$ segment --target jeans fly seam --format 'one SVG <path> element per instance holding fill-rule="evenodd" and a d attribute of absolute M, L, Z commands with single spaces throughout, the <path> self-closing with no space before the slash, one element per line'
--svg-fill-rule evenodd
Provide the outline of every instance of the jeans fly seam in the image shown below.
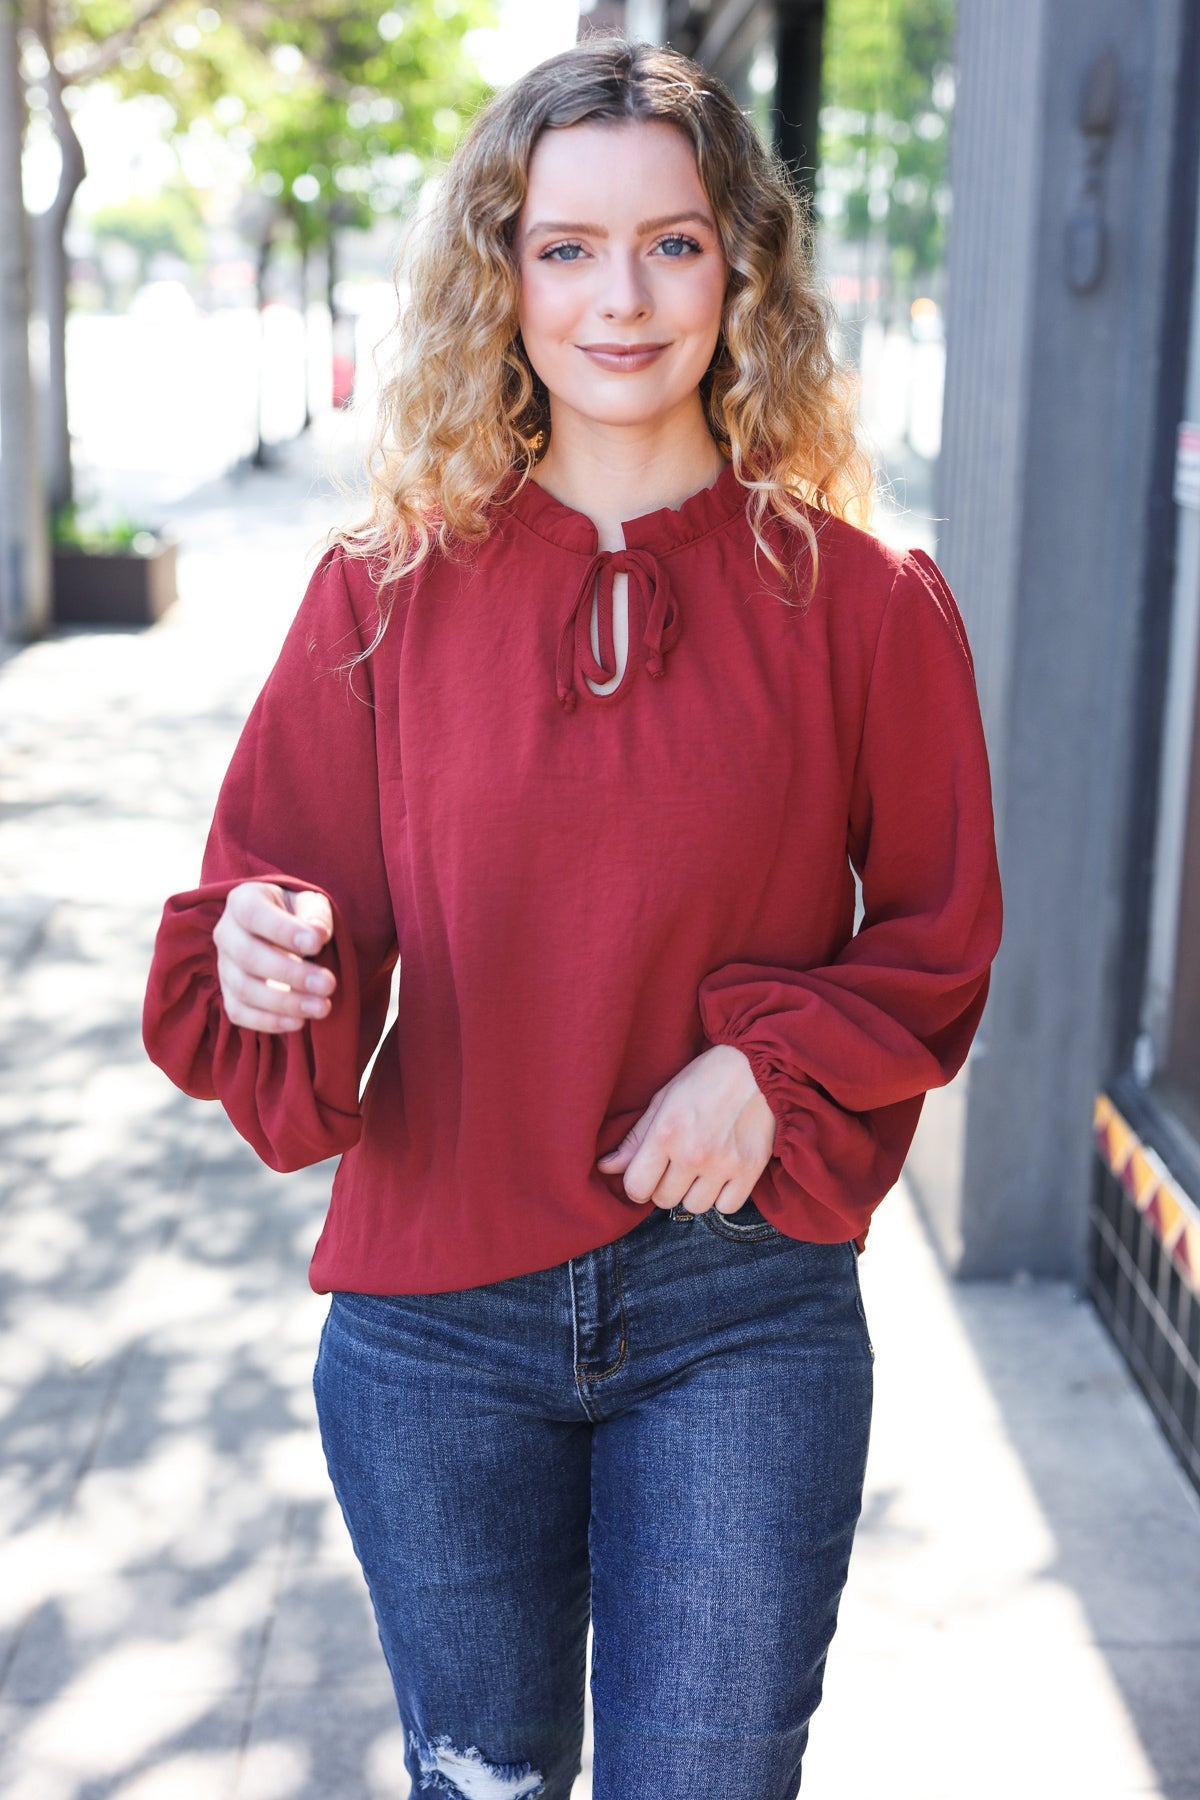
<path fill-rule="evenodd" d="M 577 1336 L 574 1345 L 576 1356 L 575 1372 L 577 1387 L 580 1383 L 589 1387 L 610 1378 L 620 1371 L 627 1359 L 628 1331 L 623 1289 L 621 1243 L 613 1244 L 615 1282 L 617 1293 L 620 1324 L 620 1339 L 618 1356 L 610 1366 L 594 1374 L 585 1373 L 591 1365 L 578 1360 L 579 1346 Z M 572 1286 L 572 1305 L 574 1322 L 574 1291 Z"/>
<path fill-rule="evenodd" d="M 580 1358 L 580 1346 L 575 1287 L 575 1259 L 570 1259 L 567 1265 L 571 1305 L 572 1325 L 573 1374 L 578 1398 L 586 1417 L 593 1422 L 597 1422 L 597 1416 L 584 1389 L 586 1382 L 581 1376 L 582 1364 Z"/>
<path fill-rule="evenodd" d="M 609 1367 L 598 1374 L 586 1378 L 590 1385 L 609 1378 L 619 1372 L 627 1358 L 628 1333 L 626 1313 L 623 1290 L 621 1245 L 619 1240 L 614 1246 L 614 1268 L 620 1323 L 619 1353 L 616 1359 Z"/>

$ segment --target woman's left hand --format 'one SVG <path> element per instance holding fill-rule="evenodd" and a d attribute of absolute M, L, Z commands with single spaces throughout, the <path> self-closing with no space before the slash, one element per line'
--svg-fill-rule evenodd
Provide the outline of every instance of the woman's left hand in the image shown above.
<path fill-rule="evenodd" d="M 668 1209 L 680 1204 L 696 1215 L 715 1207 L 720 1213 L 735 1213 L 746 1201 L 773 1152 L 777 1121 L 755 1080 L 749 1060 L 734 1045 L 716 1045 L 696 1058 L 653 1095 L 647 1109 L 614 1150 L 597 1159 L 597 1166 L 606 1174 L 624 1172 L 624 1188 L 630 1199 Z"/>

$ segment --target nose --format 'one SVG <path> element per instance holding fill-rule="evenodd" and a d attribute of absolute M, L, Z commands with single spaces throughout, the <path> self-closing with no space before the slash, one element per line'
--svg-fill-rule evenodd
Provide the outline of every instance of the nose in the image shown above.
<path fill-rule="evenodd" d="M 634 319 L 646 316 L 651 310 L 650 298 L 640 259 L 636 253 L 612 255 L 606 268 L 606 280 L 600 298 L 599 309 L 602 316 L 609 319 Z"/>

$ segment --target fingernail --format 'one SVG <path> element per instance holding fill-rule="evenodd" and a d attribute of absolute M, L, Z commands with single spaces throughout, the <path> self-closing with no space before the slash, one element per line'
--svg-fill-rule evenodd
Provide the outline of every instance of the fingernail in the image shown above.
<path fill-rule="evenodd" d="M 311 931 L 303 931 L 296 934 L 294 944 L 297 951 L 302 954 L 310 954 L 318 948 L 318 937 Z"/>
<path fill-rule="evenodd" d="M 328 1002 L 324 1000 L 304 998 L 301 1002 L 301 1010 L 307 1015 L 313 1017 L 324 1016 L 328 1008 Z"/>

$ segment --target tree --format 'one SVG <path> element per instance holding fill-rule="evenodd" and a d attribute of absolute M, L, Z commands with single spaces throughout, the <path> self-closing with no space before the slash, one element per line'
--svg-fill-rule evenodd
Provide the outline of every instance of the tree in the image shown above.
<path fill-rule="evenodd" d="M 43 300 L 49 340 L 48 491 L 55 510 L 73 498 L 66 400 L 67 220 L 86 167 L 71 117 L 73 92 L 98 79 L 109 79 L 124 95 L 157 94 L 168 104 L 171 133 L 182 136 L 202 119 L 236 137 L 268 203 L 260 255 L 264 263 L 279 221 L 289 221 L 306 256 L 316 244 L 332 245 L 339 226 L 363 223 L 382 205 L 403 198 L 402 166 L 413 176 L 446 152 L 466 112 L 485 92 L 464 50 L 464 34 L 491 18 L 487 0 L 378 0 L 373 4 L 334 0 L 238 0 L 220 9 L 191 0 L 23 0 L 30 96 L 49 116 L 62 155 L 61 173 L 54 202 L 39 219 Z"/>
<path fill-rule="evenodd" d="M 491 18 L 485 3 L 447 5 L 447 0 L 411 0 L 407 6 L 344 3 L 340 0 L 294 0 L 294 4 L 243 12 L 243 28 L 272 68 L 273 81 L 255 96 L 239 126 L 251 136 L 259 190 L 270 202 L 262 213 L 259 259 L 260 292 L 264 286 L 271 249 L 281 228 L 289 229 L 299 251 L 302 295 L 307 301 L 310 258 L 315 250 L 325 254 L 327 304 L 337 342 L 337 244 L 341 229 L 369 226 L 377 216 L 403 211 L 429 167 L 447 155 L 468 114 L 488 92 L 463 52 L 463 35 Z"/>
<path fill-rule="evenodd" d="M 49 613 L 48 556 L 44 500 L 37 455 L 29 356 L 27 230 L 21 199 L 22 112 L 16 22 L 12 0 L 0 0 L 0 412 L 4 437 L 0 457 L 0 636 L 32 637 L 44 627 Z"/>
<path fill-rule="evenodd" d="M 66 388 L 67 265 L 64 235 L 74 198 L 87 172 L 83 151 L 71 119 L 70 91 L 107 74 L 149 30 L 161 30 L 164 16 L 178 8 L 178 0 L 143 0 L 139 7 L 112 0 L 84 0 L 84 4 L 60 7 L 52 0 L 22 0 L 26 35 L 27 98 L 38 101 L 49 115 L 62 159 L 57 190 L 48 210 L 34 219 L 35 262 L 47 336 L 46 488 L 52 512 L 70 504 L 73 494 Z"/>
<path fill-rule="evenodd" d="M 170 254 L 183 263 L 199 269 L 205 259 L 205 240 L 202 218 L 195 191 L 180 184 L 171 184 L 152 195 L 135 195 L 120 205 L 111 205 L 90 214 L 91 230 L 97 242 L 111 241 L 129 246 L 136 254 L 139 280 L 144 280 L 153 257 Z"/>
<path fill-rule="evenodd" d="M 887 245 L 892 272 L 902 280 L 938 269 L 943 259 L 948 190 L 947 156 L 952 90 L 954 0 L 831 0 L 826 20 L 823 68 L 822 153 L 823 210 L 844 239 L 862 244 L 874 236 Z"/>

